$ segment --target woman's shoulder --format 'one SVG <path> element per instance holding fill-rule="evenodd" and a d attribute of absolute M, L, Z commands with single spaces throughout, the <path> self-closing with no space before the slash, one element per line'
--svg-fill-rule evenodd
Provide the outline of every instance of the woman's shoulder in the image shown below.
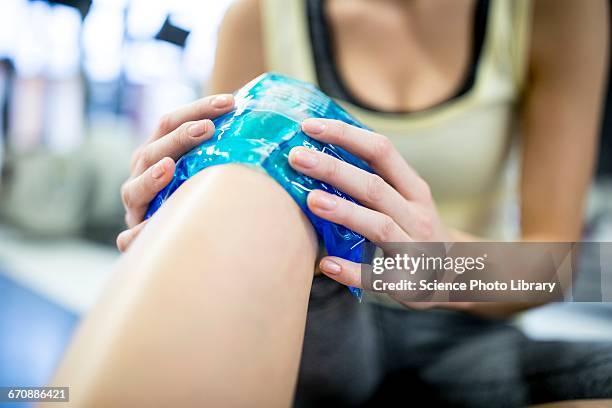
<path fill-rule="evenodd" d="M 584 62 L 592 63 L 591 54 L 601 54 L 605 49 L 605 44 L 608 38 L 607 29 L 608 13 L 608 0 L 596 0 L 584 2 L 579 2 L 572 0 L 536 0 L 533 4 L 533 20 L 531 40 L 531 59 L 532 65 L 543 66 L 550 65 L 557 66 L 563 61 L 573 65 L 577 64 L 576 58 L 585 57 Z"/>
<path fill-rule="evenodd" d="M 232 92 L 253 78 L 265 71 L 265 62 L 263 47 L 263 39 L 261 17 L 261 0 L 237 0 L 228 9 L 219 28 L 214 68 L 211 78 L 209 92 L 214 93 Z"/>
<path fill-rule="evenodd" d="M 240 29 L 241 27 L 252 28 L 260 25 L 260 12 L 263 1 L 261 0 L 238 0 L 233 2 L 228 8 L 223 23 L 234 26 L 233 28 Z"/>

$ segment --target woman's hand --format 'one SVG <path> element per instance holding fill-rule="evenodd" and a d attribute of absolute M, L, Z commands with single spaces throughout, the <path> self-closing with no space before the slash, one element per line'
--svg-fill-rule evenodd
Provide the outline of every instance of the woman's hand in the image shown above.
<path fill-rule="evenodd" d="M 320 190 L 313 191 L 308 195 L 307 203 L 311 211 L 322 218 L 343 225 L 376 243 L 418 241 L 448 242 L 452 240 L 438 214 L 428 185 L 406 162 L 392 144 L 385 136 L 349 125 L 341 121 L 322 119 L 307 119 L 302 124 L 302 130 L 314 139 L 339 146 L 367 162 L 378 175 L 372 174 L 326 154 L 301 147 L 293 148 L 289 156 L 289 163 L 297 171 L 334 186 L 356 199 L 361 205 L 356 204 Z M 361 287 L 360 264 L 329 256 L 322 259 L 319 266 L 322 272 L 338 282 L 355 287 Z"/>
<path fill-rule="evenodd" d="M 171 181 L 175 167 L 175 161 L 191 149 L 209 138 L 214 134 L 215 128 L 211 120 L 231 110 L 235 104 L 232 94 L 220 94 L 203 98 L 163 116 L 155 133 L 134 153 L 131 163 L 131 177 L 122 185 L 121 196 L 126 212 L 125 219 L 128 229 L 117 236 L 117 246 L 120 251 L 125 251 L 129 245 L 140 232 L 146 223 L 143 219 L 150 201 Z"/>
<path fill-rule="evenodd" d="M 459 234 L 453 230 L 453 235 L 446 229 L 438 215 L 428 184 L 409 166 L 392 144 L 385 136 L 334 120 L 318 119 L 307 119 L 302 124 L 302 130 L 314 139 L 339 146 L 366 161 L 378 175 L 371 174 L 327 154 L 300 147 L 291 150 L 288 161 L 295 170 L 332 185 L 356 199 L 362 206 L 319 190 L 312 191 L 309 195 L 307 201 L 310 210 L 316 215 L 354 230 L 375 243 L 396 242 L 452 242 Z M 506 317 L 533 306 L 533 304 L 514 302 L 410 302 L 397 298 L 403 305 L 416 309 L 443 308 L 467 312 L 491 318 Z M 343 284 L 361 288 L 361 265 L 338 257 L 327 256 L 320 260 L 319 268 L 327 276 Z"/>

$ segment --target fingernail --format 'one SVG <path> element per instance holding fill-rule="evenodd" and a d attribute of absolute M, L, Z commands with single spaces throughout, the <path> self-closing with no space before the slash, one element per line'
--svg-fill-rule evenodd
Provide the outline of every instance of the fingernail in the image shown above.
<path fill-rule="evenodd" d="M 207 125 L 207 121 L 205 120 L 193 124 L 189 127 L 188 132 L 189 136 L 195 138 L 199 137 L 206 133 Z"/>
<path fill-rule="evenodd" d="M 341 266 L 337 263 L 330 260 L 323 260 L 320 266 L 322 271 L 325 272 L 329 274 L 339 274 L 341 271 Z"/>
<path fill-rule="evenodd" d="M 313 205 L 319 208 L 320 209 L 330 211 L 328 210 L 333 210 L 336 206 L 336 200 L 333 198 L 327 195 L 323 194 L 318 194 L 314 196 Z"/>
<path fill-rule="evenodd" d="M 164 163 L 163 164 L 164 159 L 161 160 L 155 164 L 152 170 L 152 177 L 155 179 L 159 179 L 163 176 L 165 172 L 165 168 Z"/>
<path fill-rule="evenodd" d="M 222 108 L 228 105 L 230 101 L 230 100 L 229 96 L 225 95 L 218 95 L 213 98 L 210 104 L 216 108 Z"/>
<path fill-rule="evenodd" d="M 126 248 L 130 238 L 132 231 L 130 230 L 126 230 L 122 232 L 117 236 L 116 244 L 120 252 L 124 252 Z"/>
<path fill-rule="evenodd" d="M 315 153 L 311 152 L 308 148 L 299 148 L 292 151 L 291 155 L 294 162 L 299 165 L 306 168 L 311 168 L 316 166 L 318 162 L 318 159 Z"/>
<path fill-rule="evenodd" d="M 318 134 L 322 133 L 325 129 L 325 124 L 321 121 L 317 119 L 308 119 L 302 122 L 302 130 L 307 133 L 312 134 Z"/>

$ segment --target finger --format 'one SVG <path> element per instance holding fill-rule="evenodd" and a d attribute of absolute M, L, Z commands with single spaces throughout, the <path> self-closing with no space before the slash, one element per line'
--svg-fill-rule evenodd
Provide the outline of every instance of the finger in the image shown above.
<path fill-rule="evenodd" d="M 122 189 L 121 195 L 123 203 L 126 209 L 126 223 L 129 227 L 133 227 L 142 220 L 149 204 L 159 191 L 161 191 L 172 179 L 175 168 L 175 162 L 170 157 L 165 157 L 145 171 L 143 174 L 125 183 Z"/>
<path fill-rule="evenodd" d="M 319 141 L 339 146 L 364 160 L 383 178 L 405 197 L 412 199 L 423 199 L 428 198 L 429 192 L 428 186 L 415 171 L 410 167 L 388 139 L 384 136 L 368 130 L 349 125 L 339 120 L 321 119 L 308 119 L 302 122 L 302 130 L 308 135 Z"/>
<path fill-rule="evenodd" d="M 425 239 L 428 235 L 430 222 L 417 208 L 418 204 L 407 200 L 382 178 L 377 175 L 361 169 L 328 154 L 303 147 L 297 147 L 290 150 L 289 159 L 290 165 L 299 172 L 332 185 L 356 199 L 359 203 L 367 207 L 391 216 L 408 234 L 414 238 Z"/>
<path fill-rule="evenodd" d="M 192 122 L 185 122 L 176 129 L 168 134 L 143 147 L 139 152 L 139 157 L 135 164 L 134 173 L 139 174 L 164 157 L 168 156 L 175 160 L 177 160 L 184 154 L 204 141 L 209 139 L 214 133 L 215 127 L 212 121 L 208 119 Z"/>
<path fill-rule="evenodd" d="M 126 230 L 122 232 L 117 236 L 116 245 L 120 252 L 125 252 L 133 241 L 139 234 L 142 230 L 148 221 L 147 219 L 139 224 L 130 229 Z"/>
<path fill-rule="evenodd" d="M 387 242 L 407 242 L 412 240 L 390 216 L 359 205 L 355 203 L 325 192 L 321 190 L 315 190 L 310 192 L 307 198 L 307 203 L 310 210 L 316 215 L 330 221 L 344 226 L 362 235 L 371 241 L 376 243 Z"/>
<path fill-rule="evenodd" d="M 204 119 L 213 119 L 221 115 L 230 111 L 234 106 L 234 97 L 230 94 L 220 94 L 209 96 L 198 100 L 165 115 L 161 118 L 157 129 L 149 139 L 149 143 L 164 136 L 178 128 L 181 124 L 191 121 L 196 121 Z"/>
<path fill-rule="evenodd" d="M 354 287 L 361 288 L 361 271 L 360 264 L 356 263 L 337 257 L 328 256 L 321 259 L 319 265 L 320 269 L 325 275 L 338 282 L 345 285 Z"/>
<path fill-rule="evenodd" d="M 378 211 L 389 215 L 396 220 L 407 217 L 407 200 L 379 176 L 368 172 L 327 154 L 303 147 L 296 147 L 291 150 L 289 156 L 289 163 L 296 170 L 304 174 L 332 185 L 356 199 L 361 204 Z"/>

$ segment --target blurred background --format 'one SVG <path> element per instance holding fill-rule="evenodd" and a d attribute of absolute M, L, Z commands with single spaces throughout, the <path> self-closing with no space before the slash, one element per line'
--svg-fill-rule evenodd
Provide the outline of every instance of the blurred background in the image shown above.
<path fill-rule="evenodd" d="M 154 130 L 160 115 L 204 94 L 214 58 L 217 27 L 231 0 L 2 0 L 0 7 L 0 386 L 44 384 L 57 362 L 77 321 L 96 299 L 118 255 L 113 242 L 124 223 L 118 188 L 127 177 L 131 150 Z M 518 322 L 530 336 L 542 338 L 612 339 L 612 308 L 597 304 L 551 305 L 526 314 Z M 608 102 L 603 127 L 597 175 L 589 200 L 584 239 L 598 241 L 612 241 L 612 107 Z"/>
<path fill-rule="evenodd" d="M 217 28 L 231 0 L 61 0 L 53 1 L 1 0 L 0 5 L 0 385 L 43 385 L 60 356 L 78 319 L 94 302 L 118 254 L 113 242 L 123 223 L 123 213 L 118 188 L 127 177 L 131 152 L 156 126 L 161 115 L 204 94 L 214 58 Z"/>

